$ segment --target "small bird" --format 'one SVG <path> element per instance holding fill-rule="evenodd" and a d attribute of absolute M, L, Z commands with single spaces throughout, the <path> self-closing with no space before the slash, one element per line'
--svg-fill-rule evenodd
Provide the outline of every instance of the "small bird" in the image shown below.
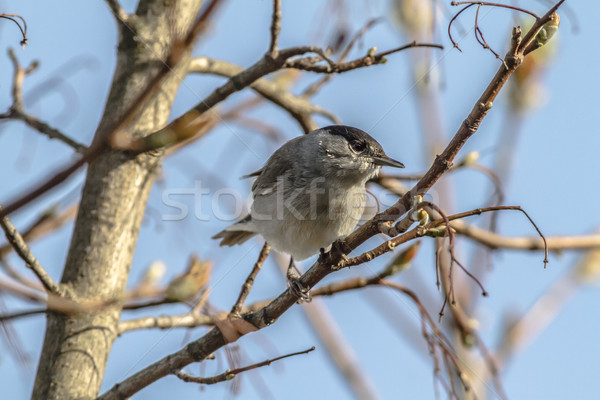
<path fill-rule="evenodd" d="M 305 135 L 290 140 L 273 153 L 263 168 L 243 178 L 257 177 L 252 186 L 253 202 L 249 215 L 215 235 L 212 239 L 221 239 L 220 246 L 230 246 L 243 243 L 258 233 L 276 250 L 291 255 L 288 271 L 288 279 L 292 288 L 298 289 L 293 260 L 303 260 L 317 253 L 352 232 L 362 216 L 366 203 L 366 182 L 378 174 L 381 166 L 404 168 L 403 164 L 387 156 L 379 143 L 364 131 L 350 126 L 332 125 L 315 130 Z M 301 294 L 304 298 L 307 291 L 301 288 Z"/>

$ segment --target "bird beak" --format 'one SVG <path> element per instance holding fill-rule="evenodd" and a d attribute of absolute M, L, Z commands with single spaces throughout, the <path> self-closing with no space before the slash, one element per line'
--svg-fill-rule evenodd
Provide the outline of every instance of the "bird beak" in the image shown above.
<path fill-rule="evenodd" d="M 404 164 L 391 158 L 387 156 L 383 156 L 379 157 L 373 157 L 373 163 L 380 166 L 386 166 L 398 168 L 405 168 Z"/>

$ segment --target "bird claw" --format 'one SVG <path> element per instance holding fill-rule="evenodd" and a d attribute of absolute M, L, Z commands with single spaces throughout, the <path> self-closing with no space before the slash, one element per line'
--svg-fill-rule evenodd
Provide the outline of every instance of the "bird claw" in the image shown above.
<path fill-rule="evenodd" d="M 293 262 L 293 259 L 290 259 L 290 263 L 288 267 L 287 273 L 287 277 L 288 285 L 292 293 L 298 298 L 298 302 L 300 303 L 303 301 L 310 302 L 312 298 L 310 294 L 310 287 L 305 286 L 300 280 L 301 277 L 299 272 L 296 268 Z"/>
<path fill-rule="evenodd" d="M 310 293 L 310 288 L 301 283 L 300 279 L 295 277 L 288 277 L 288 284 L 291 291 L 298 299 L 298 303 L 305 302 L 309 302 L 313 299 Z"/>

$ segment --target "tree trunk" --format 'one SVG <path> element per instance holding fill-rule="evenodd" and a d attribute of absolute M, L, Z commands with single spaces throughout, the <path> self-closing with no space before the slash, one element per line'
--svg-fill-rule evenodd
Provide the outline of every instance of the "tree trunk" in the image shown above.
<path fill-rule="evenodd" d="M 123 152 L 110 150 L 90 162 L 61 283 L 69 287 L 77 300 L 106 300 L 122 298 L 125 288 L 148 195 L 154 179 L 154 172 L 160 167 L 162 156 L 145 154 L 133 156 Z M 45 338 L 32 395 L 34 399 L 90 399 L 98 396 L 107 360 L 116 335 L 116 325 L 120 318 L 121 307 L 117 305 L 100 311 L 67 316 L 48 312 Z M 202 0 L 141 0 L 135 14 L 126 23 L 136 31 L 136 35 L 127 27 L 121 25 L 116 68 L 111 89 L 96 136 L 105 134 L 122 116 L 131 103 L 162 66 L 173 38 L 187 30 L 197 15 Z M 168 118 L 174 97 L 187 69 L 190 54 L 186 54 L 175 70 L 168 75 L 157 94 L 144 106 L 140 115 L 128 129 L 133 136 L 143 136 L 164 126 Z"/>

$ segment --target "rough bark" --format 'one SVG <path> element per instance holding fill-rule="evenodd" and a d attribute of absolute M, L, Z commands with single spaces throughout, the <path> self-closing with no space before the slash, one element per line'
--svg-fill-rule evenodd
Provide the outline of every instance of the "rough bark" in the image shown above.
<path fill-rule="evenodd" d="M 110 300 L 123 296 L 143 214 L 156 169 L 160 167 L 162 156 L 145 154 L 137 156 L 118 151 L 108 151 L 95 159 L 89 164 L 80 206 L 61 282 L 76 299 Z M 48 313 L 46 332 L 32 397 L 36 399 L 91 399 L 98 395 L 109 353 L 116 335 L 121 310 L 118 305 L 101 311 L 68 316 Z M 103 116 L 96 133 L 99 138 L 113 127 L 145 85 L 159 70 L 174 36 L 186 31 L 197 15 L 202 0 L 142 0 L 135 14 L 128 19 L 128 24 L 137 32 L 135 36 L 127 26 L 121 25 L 116 68 Z M 168 75 L 156 96 L 145 105 L 129 129 L 134 136 L 143 136 L 165 125 L 177 90 L 189 62 L 189 54 L 186 54 L 176 69 Z"/>

